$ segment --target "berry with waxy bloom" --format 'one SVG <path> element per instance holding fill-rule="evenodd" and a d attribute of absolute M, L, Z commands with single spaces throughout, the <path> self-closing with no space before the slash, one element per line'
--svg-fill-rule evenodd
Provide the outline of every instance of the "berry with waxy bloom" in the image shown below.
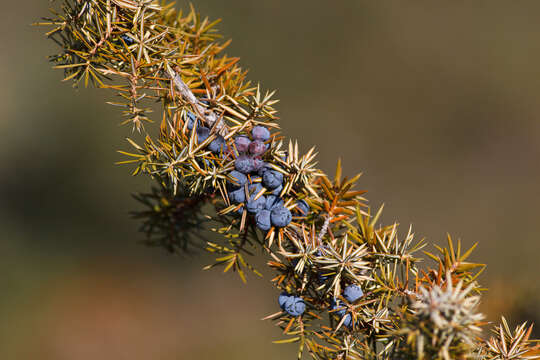
<path fill-rule="evenodd" d="M 256 213 L 264 209 L 266 203 L 266 199 L 265 196 L 260 196 L 259 198 L 255 199 L 255 194 L 251 195 L 246 204 L 246 208 L 249 213 Z"/>
<path fill-rule="evenodd" d="M 251 141 L 248 137 L 243 135 L 238 135 L 240 136 L 235 137 L 235 145 L 238 152 L 243 153 L 248 151 Z"/>
<path fill-rule="evenodd" d="M 236 170 L 234 170 L 229 173 L 229 177 L 233 180 L 229 180 L 229 187 L 233 189 L 240 188 L 238 187 L 243 187 L 244 185 L 247 181 L 247 176 L 244 174 Z"/>
<path fill-rule="evenodd" d="M 285 310 L 285 304 L 289 298 L 294 297 L 289 294 L 285 292 L 283 292 L 279 295 L 278 300 L 279 306 L 283 309 L 281 310 Z"/>
<path fill-rule="evenodd" d="M 353 327 L 352 326 L 352 315 L 349 313 L 345 314 L 343 324 L 343 325 L 349 328 Z"/>
<path fill-rule="evenodd" d="M 265 209 L 262 209 L 257 212 L 255 216 L 256 225 L 259 229 L 263 231 L 267 231 L 271 228 L 270 211 Z"/>
<path fill-rule="evenodd" d="M 189 111 L 190 112 L 187 112 L 188 119 L 188 123 L 187 126 L 188 130 L 192 130 L 194 126 L 196 120 L 196 115 L 193 113 Z M 198 126 L 200 126 L 200 122 L 199 121 Z"/>
<path fill-rule="evenodd" d="M 284 204 L 283 200 L 277 196 L 275 195 L 268 195 L 266 198 L 266 204 L 265 208 L 268 210 L 272 210 L 275 206 L 283 206 Z"/>
<path fill-rule="evenodd" d="M 283 185 L 280 185 L 280 186 L 273 190 L 272 193 L 274 195 L 279 196 L 281 192 L 283 189 Z"/>
<path fill-rule="evenodd" d="M 241 187 L 228 193 L 229 200 L 233 203 L 241 203 L 245 202 L 245 191 L 243 187 Z"/>
<path fill-rule="evenodd" d="M 251 142 L 249 146 L 249 152 L 253 155 L 257 156 L 263 154 L 266 150 L 267 147 L 266 146 L 263 142 L 258 140 L 255 140 Z"/>
<path fill-rule="evenodd" d="M 345 314 L 347 310 L 343 303 L 338 299 L 333 299 L 331 305 L 331 310 L 337 310 L 332 312 L 340 317 L 341 317 Z"/>
<path fill-rule="evenodd" d="M 357 300 L 363 296 L 363 292 L 360 286 L 355 284 L 351 284 L 346 287 L 343 292 L 343 296 L 347 301 L 352 303 L 353 302 Z"/>
<path fill-rule="evenodd" d="M 262 177 L 264 186 L 267 188 L 271 190 L 278 188 L 283 182 L 283 174 L 275 170 L 269 170 L 265 171 Z"/>
<path fill-rule="evenodd" d="M 305 200 L 301 200 L 296 203 L 296 210 L 299 212 L 301 216 L 306 216 L 308 215 L 310 211 L 310 207 L 308 203 Z"/>
<path fill-rule="evenodd" d="M 209 129 L 206 127 L 198 127 L 197 130 L 197 139 L 199 144 L 205 141 L 210 135 L 210 129 Z"/>
<path fill-rule="evenodd" d="M 294 297 L 291 297 L 286 301 L 284 306 L 287 313 L 292 316 L 298 316 L 302 315 L 305 311 L 306 307 L 304 300 L 300 297 L 292 296 Z"/>
<path fill-rule="evenodd" d="M 248 186 L 248 191 L 250 194 L 250 195 L 254 196 L 260 192 L 262 191 L 263 187 L 260 182 L 254 182 Z"/>
<path fill-rule="evenodd" d="M 251 171 L 256 171 L 258 172 L 263 168 L 267 165 L 266 164 L 263 160 L 258 157 L 254 157 L 256 158 L 253 158 L 253 170 Z"/>
<path fill-rule="evenodd" d="M 288 209 L 282 205 L 280 206 L 275 206 L 271 211 L 271 220 L 273 225 L 277 227 L 285 227 L 290 223 L 292 219 L 292 215 L 289 209 Z"/>
<path fill-rule="evenodd" d="M 250 157 L 246 155 L 240 155 L 235 161 L 235 169 L 240 172 L 246 174 L 248 174 L 254 170 L 254 166 L 253 159 Z"/>
<path fill-rule="evenodd" d="M 267 128 L 263 126 L 258 125 L 252 128 L 252 137 L 257 140 L 264 141 L 262 142 L 267 141 L 270 137 L 270 133 L 268 129 Z"/>
<path fill-rule="evenodd" d="M 208 149 L 213 152 L 216 153 L 224 152 L 226 145 L 224 137 L 218 134 L 214 140 L 210 142 L 209 146 L 208 144 Z"/>

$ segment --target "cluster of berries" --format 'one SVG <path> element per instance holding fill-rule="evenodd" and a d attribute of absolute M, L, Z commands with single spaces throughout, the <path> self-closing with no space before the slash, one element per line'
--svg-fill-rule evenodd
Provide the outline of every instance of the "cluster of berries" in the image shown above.
<path fill-rule="evenodd" d="M 305 312 L 306 306 L 304 300 L 300 297 L 298 297 L 284 292 L 278 296 L 278 300 L 279 306 L 290 315 L 295 317 L 301 315 Z"/>
<path fill-rule="evenodd" d="M 280 195 L 283 189 L 284 175 L 280 172 L 270 168 L 266 162 L 262 159 L 262 155 L 267 151 L 269 146 L 267 142 L 270 138 L 270 131 L 264 126 L 255 126 L 251 133 L 252 139 L 245 135 L 240 135 L 234 138 L 234 143 L 236 151 L 235 170 L 231 171 L 228 176 L 234 181 L 230 184 L 228 196 L 232 203 L 245 205 L 247 212 L 255 217 L 256 226 L 263 231 L 268 231 L 273 226 L 280 228 L 285 227 L 292 221 L 292 213 L 285 205 Z M 302 216 L 307 216 L 310 210 L 309 205 L 303 199 L 296 203 L 296 208 Z M 238 211 L 242 215 L 245 206 L 241 206 Z"/>
<path fill-rule="evenodd" d="M 343 325 L 350 328 L 352 327 L 352 318 L 351 314 L 347 312 L 346 307 L 341 303 L 339 299 L 334 299 L 332 302 L 331 309 L 333 313 L 337 315 L 341 318 L 344 318 Z M 343 297 L 350 303 L 352 303 L 360 298 L 364 295 L 360 285 L 353 284 L 346 287 L 343 292 Z"/>
<path fill-rule="evenodd" d="M 245 210 L 254 216 L 256 226 L 263 231 L 268 231 L 273 226 L 280 228 L 285 227 L 292 221 L 293 214 L 285 205 L 280 195 L 283 189 L 284 175 L 280 172 L 269 167 L 262 157 L 269 147 L 268 141 L 271 135 L 267 128 L 259 125 L 252 128 L 251 139 L 246 135 L 239 135 L 234 138 L 234 153 L 222 135 L 217 134 L 214 140 L 208 144 L 207 149 L 223 157 L 232 152 L 236 158 L 234 163 L 235 169 L 229 173 L 228 196 L 230 201 L 234 204 L 242 204 L 237 212 L 240 216 Z M 191 132 L 195 127 L 197 121 L 196 131 L 197 143 L 203 143 L 210 135 L 210 129 L 202 125 L 193 112 L 187 112 L 188 119 L 187 128 Z M 296 204 L 295 208 L 299 216 L 306 217 L 311 209 L 305 200 L 299 200 Z M 205 160 L 208 166 L 209 161 Z"/>

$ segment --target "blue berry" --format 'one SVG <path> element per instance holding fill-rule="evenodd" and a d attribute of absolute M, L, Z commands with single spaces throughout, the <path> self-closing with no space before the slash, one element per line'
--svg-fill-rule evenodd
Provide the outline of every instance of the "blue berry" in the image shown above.
<path fill-rule="evenodd" d="M 270 134 L 269 130 L 265 127 L 258 125 L 259 126 L 255 126 L 252 130 L 252 134 L 253 138 L 257 140 L 266 141 L 270 138 Z"/>
<path fill-rule="evenodd" d="M 268 168 L 269 169 L 267 165 L 269 165 L 265 162 L 264 162 L 261 167 L 257 170 L 257 174 L 262 177 L 267 170 L 268 172 Z"/>
<path fill-rule="evenodd" d="M 275 206 L 271 211 L 271 220 L 273 225 L 277 227 L 284 227 L 288 225 L 291 221 L 292 219 L 292 215 L 290 211 L 285 207 L 282 205 L 280 206 Z"/>
<path fill-rule="evenodd" d="M 235 145 L 238 152 L 243 153 L 248 151 L 251 141 L 247 136 L 241 135 L 236 137 L 235 138 Z"/>
<path fill-rule="evenodd" d="M 266 198 L 266 203 L 265 207 L 267 210 L 271 210 L 276 206 L 283 206 L 284 203 L 282 199 L 275 195 L 268 195 Z"/>
<path fill-rule="evenodd" d="M 265 209 L 258 211 L 255 217 L 256 225 L 260 230 L 264 231 L 268 231 L 271 227 L 270 215 L 270 211 L 268 210 L 263 210 Z"/>
<path fill-rule="evenodd" d="M 235 188 L 243 187 L 247 181 L 247 176 L 244 174 L 236 170 L 234 170 L 229 173 L 229 177 L 233 180 L 229 180 L 230 186 L 230 188 L 237 189 Z"/>
<path fill-rule="evenodd" d="M 196 120 L 196 115 L 190 111 L 188 111 L 187 114 L 188 118 L 188 122 L 187 126 L 188 130 L 192 130 L 194 126 Z M 200 125 L 200 123 L 197 124 Z"/>
<path fill-rule="evenodd" d="M 344 315 L 343 325 L 349 328 L 353 327 L 352 326 L 352 317 L 350 313 L 348 313 Z"/>
<path fill-rule="evenodd" d="M 363 292 L 360 286 L 356 285 L 357 284 L 353 284 L 348 286 L 344 289 L 343 294 L 344 297 L 347 301 L 352 303 L 363 296 Z"/>
<path fill-rule="evenodd" d="M 245 202 L 245 191 L 242 187 L 238 189 L 230 192 L 228 194 L 229 200 L 233 203 L 241 203 Z"/>
<path fill-rule="evenodd" d="M 280 186 L 273 190 L 272 193 L 274 195 L 278 196 L 280 195 L 283 188 L 283 187 L 281 184 Z"/>
<path fill-rule="evenodd" d="M 339 310 L 332 312 L 335 314 L 341 317 L 344 315 L 345 315 L 347 309 L 346 308 L 339 300 L 333 299 L 332 302 L 331 306 L 331 310 L 334 310 L 339 309 Z"/>
<path fill-rule="evenodd" d="M 263 154 L 266 150 L 267 147 L 266 146 L 262 141 L 258 140 L 255 140 L 251 142 L 249 146 L 249 152 L 254 155 L 257 156 Z"/>
<path fill-rule="evenodd" d="M 119 37 L 121 37 L 127 45 L 132 45 L 134 42 L 134 40 L 130 37 L 125 34 L 123 34 Z"/>
<path fill-rule="evenodd" d="M 285 310 L 289 315 L 294 316 L 299 316 L 301 315 L 305 312 L 306 306 L 303 299 L 300 297 L 293 297 L 288 299 L 285 303 Z"/>
<path fill-rule="evenodd" d="M 220 154 L 219 153 L 224 151 L 225 147 L 225 141 L 224 137 L 218 134 L 214 140 L 208 145 L 208 149 L 212 152 Z"/>
<path fill-rule="evenodd" d="M 268 170 L 266 171 L 265 171 L 262 178 L 263 178 L 263 183 L 265 187 L 272 190 L 278 188 L 283 182 L 283 174 L 275 170 Z"/>
<path fill-rule="evenodd" d="M 197 139 L 199 144 L 205 141 L 210 135 L 210 129 L 209 129 L 206 127 L 198 127 L 197 130 Z"/>
<path fill-rule="evenodd" d="M 297 211 L 302 215 L 300 216 L 306 216 L 308 215 L 310 211 L 310 207 L 308 203 L 304 200 L 301 200 L 296 203 L 296 207 Z"/>
<path fill-rule="evenodd" d="M 252 213 L 256 213 L 264 209 L 266 203 L 266 199 L 265 196 L 262 196 L 257 199 L 255 199 L 255 194 L 253 194 L 248 200 L 246 204 L 246 208 L 248 212 Z"/>
<path fill-rule="evenodd" d="M 278 300 L 279 306 L 283 309 L 281 310 L 285 310 L 285 304 L 289 299 L 290 298 L 294 297 L 285 292 L 283 292 L 279 295 Z"/>
<path fill-rule="evenodd" d="M 263 186 L 258 182 L 254 183 L 252 183 L 252 184 L 248 186 L 248 190 L 250 194 L 251 195 L 255 196 L 258 193 L 263 189 Z"/>
<path fill-rule="evenodd" d="M 240 155 L 235 161 L 235 169 L 240 172 L 246 174 L 251 173 L 254 169 L 254 163 L 252 158 L 246 155 Z"/>

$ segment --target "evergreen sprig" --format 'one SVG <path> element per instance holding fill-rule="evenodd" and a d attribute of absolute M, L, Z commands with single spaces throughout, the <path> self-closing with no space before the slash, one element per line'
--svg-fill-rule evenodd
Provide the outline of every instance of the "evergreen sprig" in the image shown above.
<path fill-rule="evenodd" d="M 234 270 L 246 282 L 246 270 L 259 274 L 247 261 L 253 250 L 262 249 L 269 257 L 268 265 L 276 274 L 271 283 L 281 292 L 277 301 L 282 310 L 265 317 L 280 327 L 285 338 L 276 343 L 299 343 L 298 358 L 306 351 L 315 359 L 540 359 L 540 347 L 528 338 L 532 328 L 523 324 L 511 332 L 505 320 L 494 330 L 496 337 L 486 341 L 481 338 L 482 316 L 477 309 L 481 289 L 476 279 L 485 266 L 466 261 L 474 247 L 462 253 L 460 243 L 455 244 L 449 236 L 447 247 L 437 247 L 438 254 L 424 253 L 435 262 L 432 266 L 419 267 L 424 240 L 416 241 L 410 228 L 405 236 L 398 236 L 397 224 L 383 226 L 378 224 L 382 209 L 373 214 L 363 197 L 364 191 L 355 188 L 360 175 L 351 178 L 343 177 L 339 160 L 333 180 L 318 168 L 314 148 L 302 155 L 297 142 L 286 139 L 280 132 L 273 91 L 265 91 L 247 80 L 238 58 L 222 54 L 231 41 L 223 41 L 216 29 L 218 22 L 203 18 L 192 7 L 185 14 L 174 9 L 174 4 L 152 0 L 62 0 L 58 10 L 39 24 L 53 27 L 46 35 L 60 46 L 59 53 L 49 57 L 55 68 L 64 70 L 64 81 L 114 90 L 116 100 L 107 102 L 120 108 L 125 119 L 140 136 L 141 140 L 127 139 L 132 149 L 120 152 L 127 158 L 119 163 L 134 165 L 133 175 L 146 174 L 154 181 L 151 193 L 134 195 L 144 206 L 144 210 L 134 213 L 149 244 L 161 246 L 173 252 L 201 248 L 217 254 L 216 261 L 205 268 L 223 266 L 225 271 Z M 220 240 L 207 241 L 200 232 L 202 228 L 214 231 Z M 156 136 L 146 127 L 156 119 L 159 123 Z M 152 121 L 151 114 L 157 107 L 159 111 Z"/>

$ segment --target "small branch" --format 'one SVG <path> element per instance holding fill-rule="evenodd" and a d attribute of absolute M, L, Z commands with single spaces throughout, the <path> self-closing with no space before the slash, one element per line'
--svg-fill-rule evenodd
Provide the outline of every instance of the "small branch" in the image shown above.
<path fill-rule="evenodd" d="M 211 128 L 217 123 L 215 127 L 218 133 L 222 135 L 227 135 L 228 131 L 225 125 L 219 116 L 216 115 L 213 111 L 205 109 L 202 105 L 200 105 L 198 100 L 191 90 L 183 81 L 179 73 L 171 68 L 167 62 L 166 65 L 166 70 L 167 74 L 185 101 L 192 105 L 193 108 L 199 117 Z"/>

